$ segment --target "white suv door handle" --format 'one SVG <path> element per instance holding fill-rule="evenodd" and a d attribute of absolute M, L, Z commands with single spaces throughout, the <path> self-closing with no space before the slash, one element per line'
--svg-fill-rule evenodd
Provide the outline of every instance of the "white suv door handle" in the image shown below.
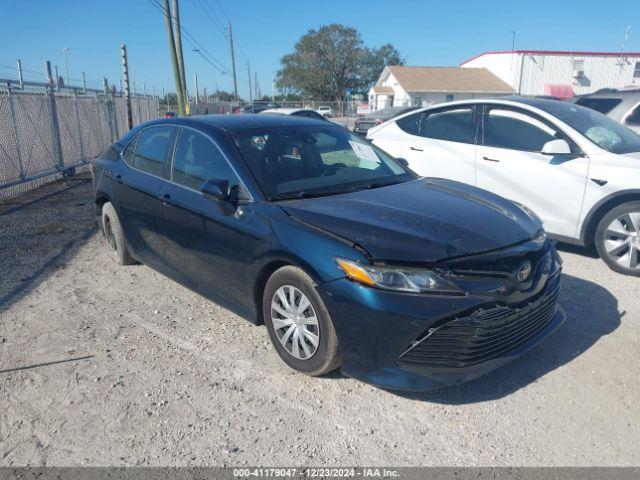
<path fill-rule="evenodd" d="M 493 162 L 500 163 L 500 160 L 484 156 L 483 155 L 483 160 Z"/>
<path fill-rule="evenodd" d="M 423 152 L 423 149 L 421 149 L 411 146 L 410 148 L 411 150 L 416 151 Z"/>

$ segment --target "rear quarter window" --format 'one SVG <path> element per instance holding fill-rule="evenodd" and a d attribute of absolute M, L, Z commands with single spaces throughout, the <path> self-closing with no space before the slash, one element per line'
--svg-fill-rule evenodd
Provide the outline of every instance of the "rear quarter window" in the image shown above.
<path fill-rule="evenodd" d="M 400 129 L 412 135 L 419 135 L 420 129 L 420 123 L 421 113 L 410 115 L 396 120 L 396 123 Z"/>

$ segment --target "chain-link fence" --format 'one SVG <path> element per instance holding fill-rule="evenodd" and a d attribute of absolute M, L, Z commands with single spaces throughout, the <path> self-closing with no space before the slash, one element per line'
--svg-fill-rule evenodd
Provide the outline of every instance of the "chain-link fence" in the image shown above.
<path fill-rule="evenodd" d="M 56 175 L 68 173 L 85 164 L 90 159 L 98 155 L 103 148 L 127 132 L 126 105 L 125 98 L 117 94 L 97 91 L 76 90 L 58 91 L 45 85 L 35 85 L 18 88 L 9 82 L 0 84 L 0 198 L 5 198 L 26 191 L 50 180 Z M 158 100 L 153 97 L 137 96 L 130 99 L 134 125 L 158 117 Z"/>

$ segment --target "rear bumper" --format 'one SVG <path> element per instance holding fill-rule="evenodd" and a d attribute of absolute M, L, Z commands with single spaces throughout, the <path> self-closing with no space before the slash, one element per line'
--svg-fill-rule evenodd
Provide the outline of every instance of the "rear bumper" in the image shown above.
<path fill-rule="evenodd" d="M 442 357 L 427 353 L 424 362 L 414 355 L 409 362 L 407 352 L 430 341 L 429 333 L 460 321 L 477 322 L 477 313 L 495 310 L 495 300 L 469 295 L 461 297 L 399 294 L 366 288 L 343 278 L 323 285 L 321 292 L 333 321 L 340 344 L 343 374 L 387 389 L 413 391 L 422 391 L 465 382 L 483 375 L 513 360 L 536 346 L 557 329 L 565 319 L 565 314 L 556 302 L 561 280 L 559 271 L 546 281 L 544 287 L 523 304 L 510 306 L 514 313 L 512 317 L 501 319 L 497 329 L 505 329 L 504 325 L 511 322 L 512 331 L 497 340 L 490 338 L 488 344 L 501 346 L 487 354 L 483 343 L 481 356 L 473 350 L 468 358 L 451 357 L 454 346 L 458 353 L 479 348 L 477 346 L 453 345 L 451 351 L 446 350 L 448 342 L 437 344 L 437 351 L 442 351 Z M 539 316 L 544 314 L 544 321 L 537 321 L 529 326 L 517 317 L 523 310 Z M 472 332 L 471 338 L 487 342 L 485 334 Z M 551 299 L 542 312 L 543 299 Z"/>

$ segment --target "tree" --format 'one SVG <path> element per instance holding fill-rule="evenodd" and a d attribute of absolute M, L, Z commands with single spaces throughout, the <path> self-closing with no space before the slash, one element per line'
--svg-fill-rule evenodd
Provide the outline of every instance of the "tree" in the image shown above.
<path fill-rule="evenodd" d="M 404 60 L 392 45 L 387 44 L 377 49 L 370 49 L 365 46 L 359 33 L 356 29 L 338 24 L 331 24 L 310 31 L 299 39 L 294 48 L 294 52 L 286 55 L 281 60 L 281 68 L 277 75 L 277 86 L 285 93 L 297 93 L 307 97 L 322 99 L 332 99 L 343 100 L 346 89 L 350 89 L 355 93 L 366 93 L 375 82 L 385 65 L 403 64 Z"/>

